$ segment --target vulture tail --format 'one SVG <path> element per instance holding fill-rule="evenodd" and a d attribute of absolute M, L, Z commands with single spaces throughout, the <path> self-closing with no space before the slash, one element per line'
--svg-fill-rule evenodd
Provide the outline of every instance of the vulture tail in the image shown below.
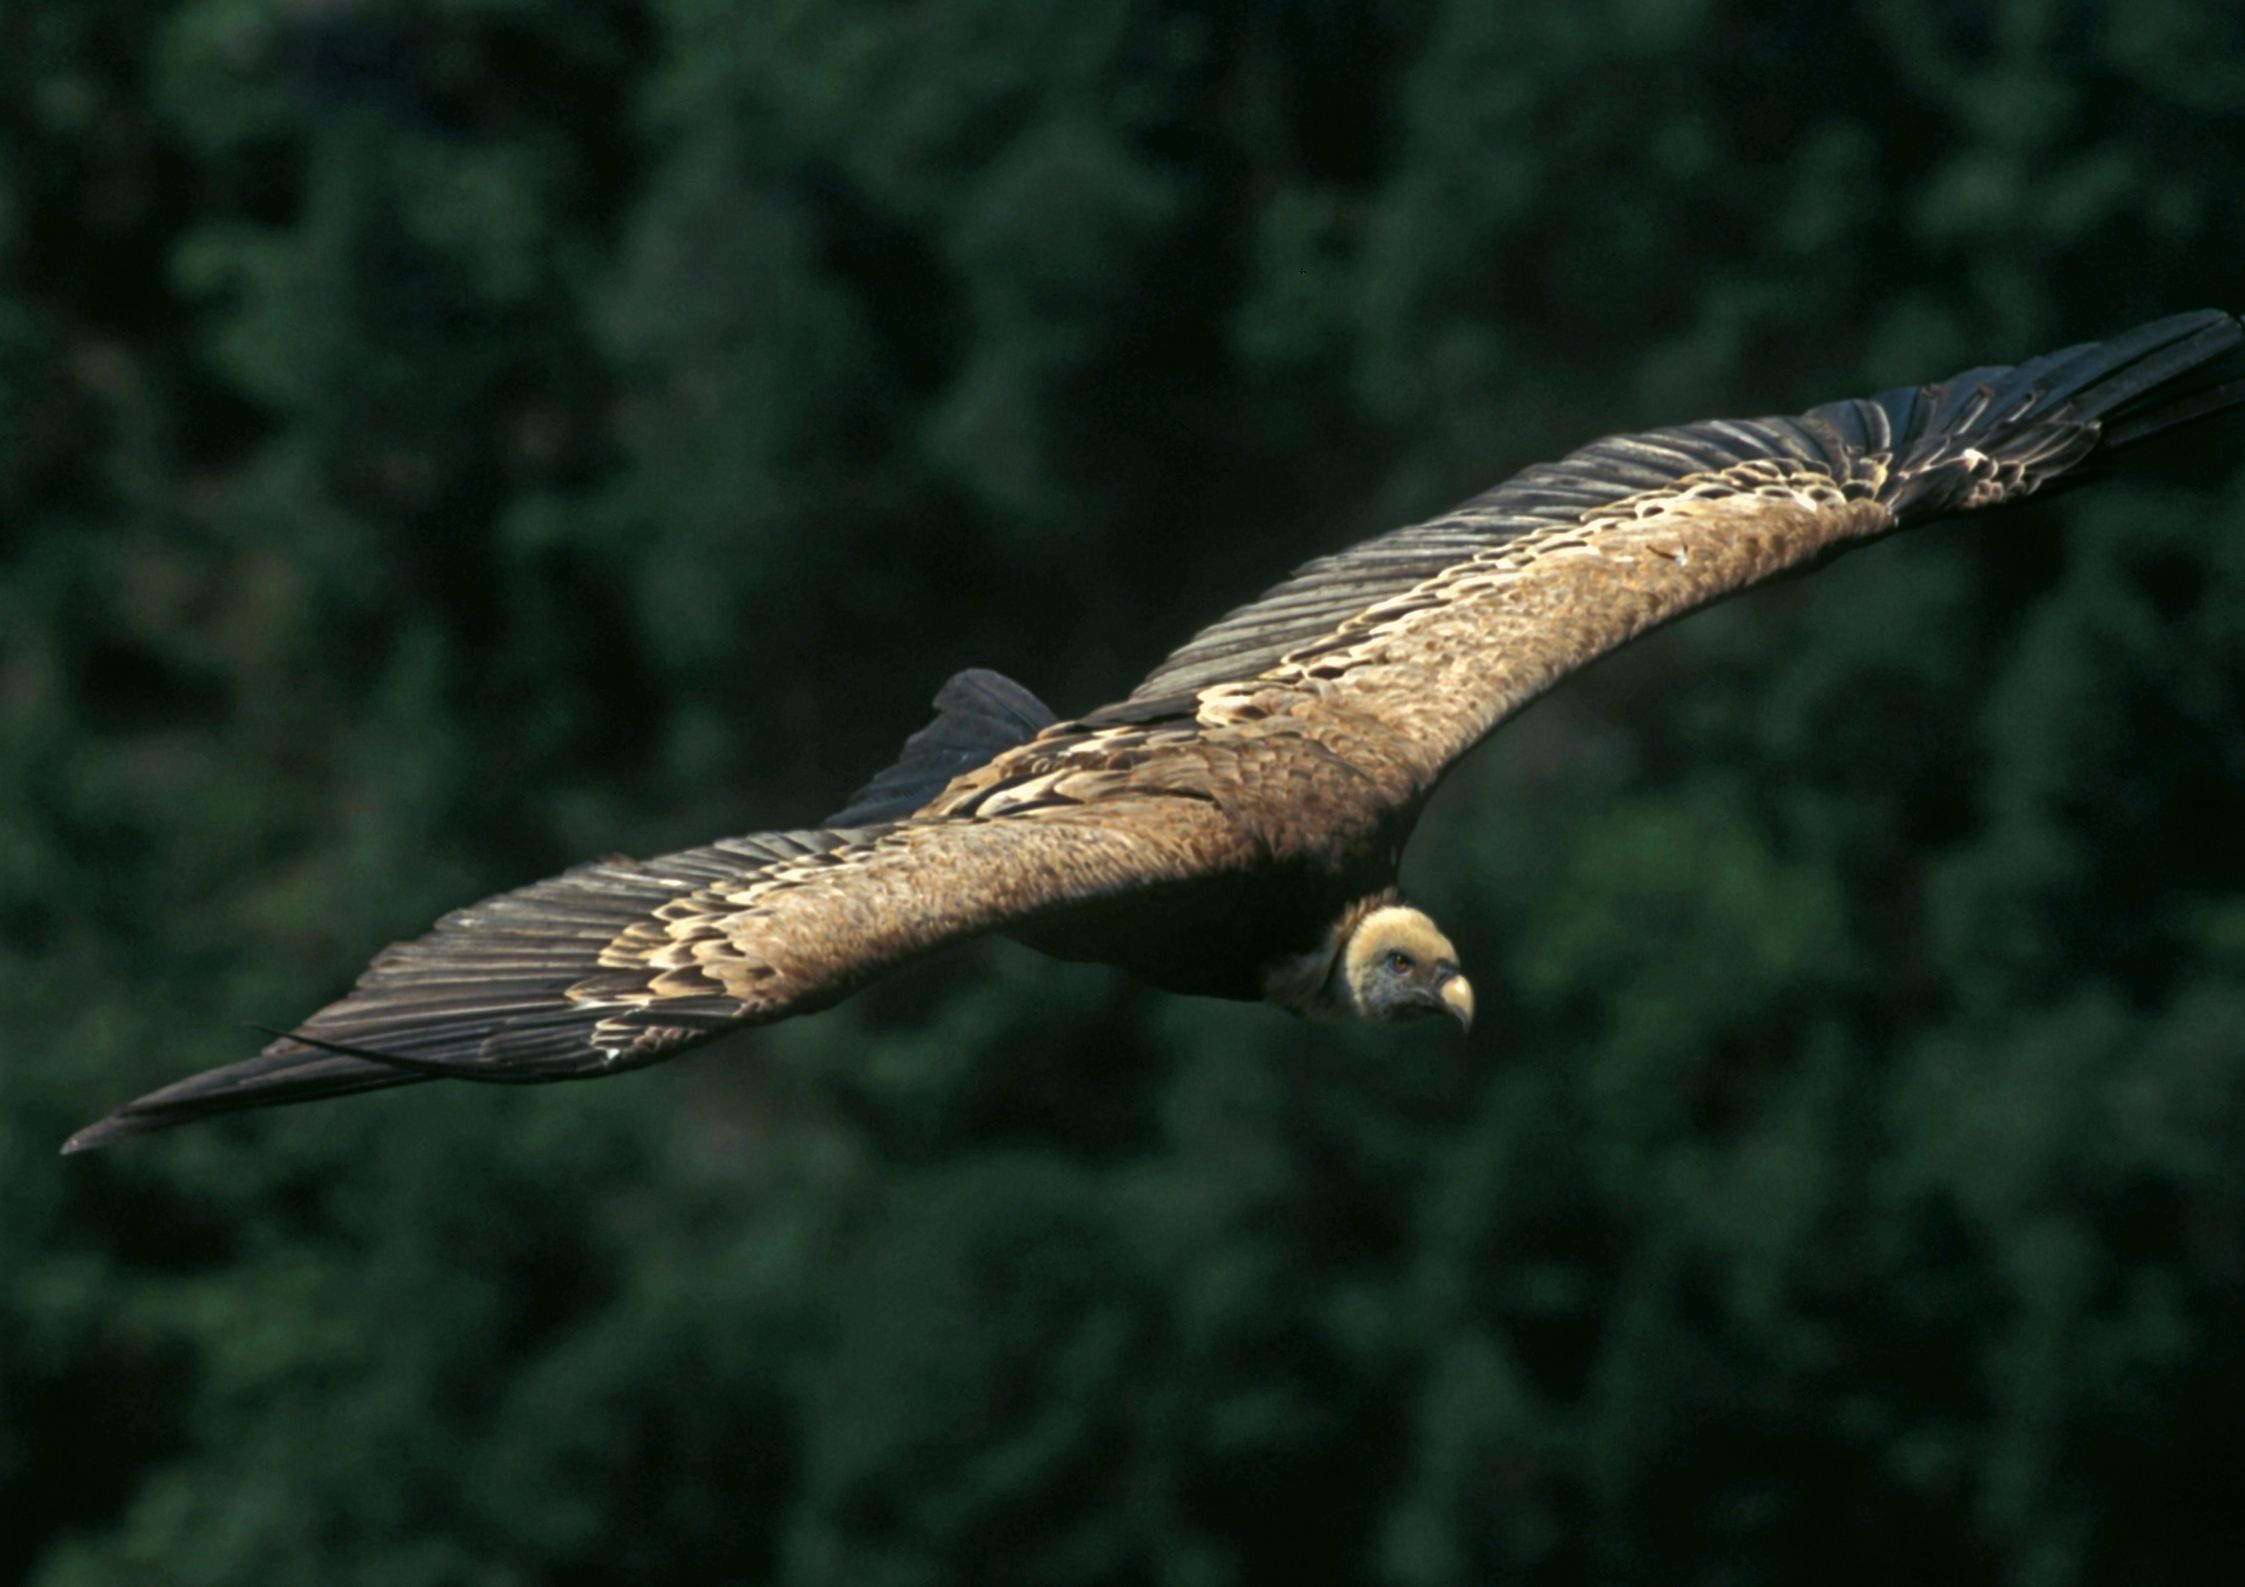
<path fill-rule="evenodd" d="M 904 819 L 919 810 L 953 779 L 986 763 L 1001 752 L 1027 740 L 1058 719 L 1053 712 L 1023 686 L 989 669 L 969 669 L 951 677 L 934 696 L 935 720 L 907 738 L 899 761 L 876 776 L 854 794 L 848 806 L 825 821 L 828 827 L 859 827 Z"/>

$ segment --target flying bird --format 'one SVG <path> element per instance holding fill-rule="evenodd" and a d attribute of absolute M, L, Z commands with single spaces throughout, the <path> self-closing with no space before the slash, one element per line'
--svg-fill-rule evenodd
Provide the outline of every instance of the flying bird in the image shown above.
<path fill-rule="evenodd" d="M 2239 318 L 2208 310 L 2166 318 L 2102 342 L 1778 418 L 1697 423 L 1604 439 L 1522 473 L 1444 514 L 1319 559 L 1186 641 L 1124 699 L 1063 722 L 1023 687 L 987 670 L 959 673 L 935 696 L 936 717 L 846 807 L 815 828 L 737 837 L 644 861 L 607 858 L 447 914 L 427 934 L 379 953 L 351 990 L 249 1059 L 189 1077 L 134 1101 L 70 1137 L 66 1153 L 229 1111 L 442 1079 L 514 1083 L 590 1078 L 649 1065 L 730 1032 L 828 1008 L 889 970 L 952 941 L 997 932 L 1060 959 L 1105 962 L 1171 992 L 1270 1002 L 1299 1017 L 1393 1024 L 1473 1017 L 1474 995 L 1450 939 L 1397 891 L 1398 862 L 1418 814 L 1450 765 L 1565 675 L 1656 626 L 1780 574 L 1802 571 L 1893 531 L 2075 485 L 2137 442 L 2245 402 Z"/>

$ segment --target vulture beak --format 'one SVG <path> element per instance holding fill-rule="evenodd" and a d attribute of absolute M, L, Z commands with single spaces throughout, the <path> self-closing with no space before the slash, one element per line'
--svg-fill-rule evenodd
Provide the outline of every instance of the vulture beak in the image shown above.
<path fill-rule="evenodd" d="M 1463 975 L 1452 973 L 1439 984 L 1438 992 L 1442 1005 L 1459 1023 L 1462 1031 L 1470 1031 L 1475 1009 L 1474 995 L 1470 984 Z"/>

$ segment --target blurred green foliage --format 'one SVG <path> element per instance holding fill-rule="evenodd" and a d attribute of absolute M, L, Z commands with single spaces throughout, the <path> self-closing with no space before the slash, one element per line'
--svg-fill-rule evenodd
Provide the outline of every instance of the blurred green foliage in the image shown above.
<path fill-rule="evenodd" d="M 1167 1583 L 2173 1582 L 2233 1571 L 2245 1434 L 2245 489 L 2235 425 L 2168 448 L 2146 479 L 1882 549 L 1655 638 L 1543 704 L 1452 780 L 1406 872 L 1465 948 L 1489 1008 L 1470 1045 L 1314 1030 L 985 947 L 656 1075 L 532 1094 L 446 1087 L 233 1122 L 60 1163 L 67 1130 L 161 1080 L 236 1057 L 447 907 L 578 860 L 815 818 L 883 759 L 951 669 L 997 665 L 1074 711 L 1119 695 L 1165 646 L 1303 557 L 1448 502 L 1604 429 L 1808 403 L 2055 346 L 2183 307 L 2244 304 L 2245 11 L 2213 0 L 1889 0 L 1848 10 L 1694 1 L 1187 1 L 61 0 L 0 11 L 0 1011 L 0 1580 L 39 1583 Z"/>

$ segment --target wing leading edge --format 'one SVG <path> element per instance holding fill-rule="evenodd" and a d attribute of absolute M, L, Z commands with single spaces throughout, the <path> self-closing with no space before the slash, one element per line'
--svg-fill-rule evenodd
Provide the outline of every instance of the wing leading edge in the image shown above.
<path fill-rule="evenodd" d="M 1508 715 L 1574 670 L 1651 628 L 1755 584 L 1920 522 L 2016 500 L 2081 479 L 2084 466 L 2148 437 L 2245 401 L 2236 366 L 2245 331 L 2235 315 L 2209 310 L 2160 320 L 2105 342 L 2072 347 L 2010 368 L 1976 368 L 1945 382 L 1823 405 L 1796 417 L 1708 421 L 1595 441 L 1558 462 L 1537 465 L 1450 512 L 1310 563 L 1268 593 L 1196 635 L 1152 671 L 1130 698 L 1142 709 L 1192 699 L 1203 719 L 1219 718 L 1238 698 L 1315 687 L 1340 706 L 1386 723 L 1414 761 L 1422 789 Z"/>
<path fill-rule="evenodd" d="M 225 1112 L 447 1078 L 517 1084 L 588 1078 L 652 1064 L 728 1031 L 827 1007 L 875 976 L 948 942 L 1179 879 L 1243 867 L 1253 856 L 1238 828 L 1207 801 L 1151 793 L 982 820 L 902 823 L 862 830 L 760 834 L 646 861 L 605 860 L 453 912 L 425 935 L 379 954 L 350 992 L 250 1059 L 191 1077 L 138 1099 L 71 1137 L 66 1153 Z"/>

